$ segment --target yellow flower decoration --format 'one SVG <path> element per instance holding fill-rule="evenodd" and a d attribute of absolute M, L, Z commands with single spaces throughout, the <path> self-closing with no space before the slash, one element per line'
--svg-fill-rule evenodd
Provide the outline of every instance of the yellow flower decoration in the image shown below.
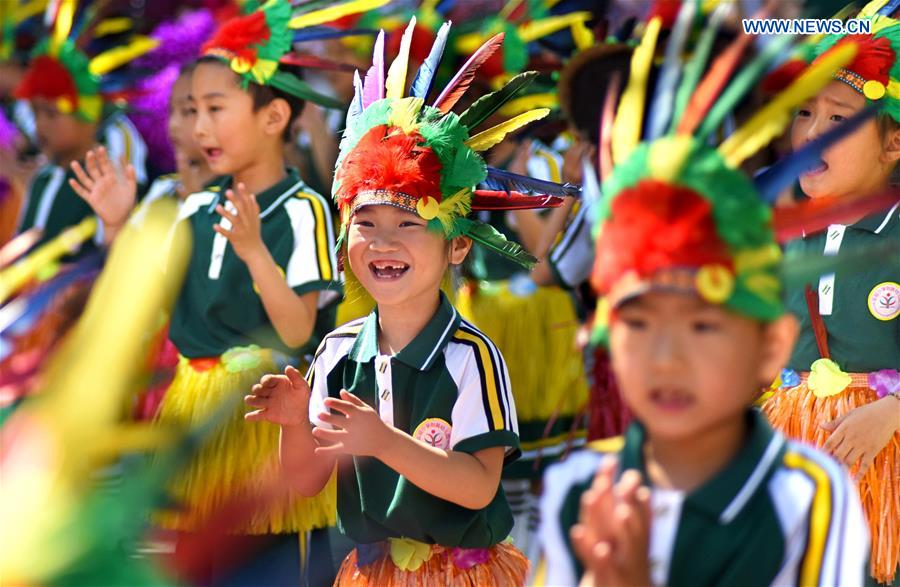
<path fill-rule="evenodd" d="M 278 67 L 278 62 L 276 61 L 264 59 L 258 59 L 254 65 L 249 70 L 259 84 L 266 84 L 274 75 Z"/>
<path fill-rule="evenodd" d="M 430 220 L 436 217 L 440 209 L 440 204 L 436 199 L 428 196 L 424 196 L 417 201 L 416 208 L 418 215 L 425 220 Z"/>
<path fill-rule="evenodd" d="M 241 75 L 249 71 L 253 65 L 251 61 L 238 57 L 234 57 L 236 58 L 231 59 L 230 64 L 231 69 L 236 73 L 241 74 Z"/>
<path fill-rule="evenodd" d="M 695 286 L 697 291 L 704 300 L 714 304 L 720 304 L 726 301 L 731 295 L 734 289 L 734 277 L 729 269 L 723 265 L 713 264 L 702 266 L 696 276 Z"/>
<path fill-rule="evenodd" d="M 405 571 L 416 571 L 426 562 L 430 559 L 433 553 L 431 545 L 405 538 L 390 538 L 390 555 L 393 562 L 397 567 Z"/>
<path fill-rule="evenodd" d="M 809 388 L 816 396 L 821 398 L 833 396 L 840 393 L 849 386 L 852 381 L 851 376 L 841 370 L 837 363 L 829 359 L 822 358 L 817 360 L 812 364 L 810 374 L 808 378 L 807 384 Z"/>

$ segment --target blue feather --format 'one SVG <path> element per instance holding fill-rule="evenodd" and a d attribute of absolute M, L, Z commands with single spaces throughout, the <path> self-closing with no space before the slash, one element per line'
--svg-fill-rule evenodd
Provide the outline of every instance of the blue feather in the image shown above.
<path fill-rule="evenodd" d="M 649 122 L 647 140 L 653 140 L 660 137 L 665 130 L 671 116 L 674 102 L 674 97 L 682 67 L 682 54 L 693 19 L 695 6 L 694 2 L 684 2 L 679 10 L 672 33 L 667 45 L 665 56 L 660 72 L 654 97 L 649 113 Z"/>
<path fill-rule="evenodd" d="M 573 197 L 580 198 L 581 194 L 581 186 L 569 183 L 561 184 L 521 175 L 492 167 L 487 167 L 487 176 L 483 183 L 489 189 L 500 191 L 536 192 L 541 194 Z"/>
<path fill-rule="evenodd" d="M 829 131 L 773 165 L 754 179 L 754 183 L 762 199 L 768 203 L 774 203 L 780 193 L 789 186 L 804 172 L 818 165 L 821 160 L 822 153 L 830 146 L 854 131 L 877 113 L 877 106 L 868 106 L 843 123 Z"/>
<path fill-rule="evenodd" d="M 353 84 L 354 88 L 354 95 L 348 107 L 345 128 L 350 128 L 353 122 L 363 111 L 363 85 L 358 70 L 354 72 Z"/>
<path fill-rule="evenodd" d="M 879 15 L 886 16 L 890 17 L 895 10 L 900 6 L 900 0 L 891 0 L 876 13 Z"/>
<path fill-rule="evenodd" d="M 326 27 L 311 27 L 298 30 L 293 34 L 293 43 L 346 37 L 353 36 L 375 36 L 379 31 L 372 29 L 355 29 L 343 30 Z"/>
<path fill-rule="evenodd" d="M 442 24 L 436 36 L 435 40 L 427 58 L 420 66 L 412 82 L 410 92 L 410 96 L 420 98 L 426 100 L 432 88 L 440 62 L 444 52 L 446 43 L 449 33 L 451 22 L 448 21 Z"/>

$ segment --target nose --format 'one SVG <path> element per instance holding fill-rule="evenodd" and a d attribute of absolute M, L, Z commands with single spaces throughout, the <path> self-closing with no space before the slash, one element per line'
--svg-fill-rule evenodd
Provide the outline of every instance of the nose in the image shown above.
<path fill-rule="evenodd" d="M 202 112 L 198 112 L 194 119 L 192 133 L 194 140 L 199 142 L 208 135 L 208 117 Z"/>
<path fill-rule="evenodd" d="M 682 359 L 682 349 L 684 348 L 676 333 L 669 329 L 660 329 L 651 344 L 651 368 L 658 373 L 667 373 L 672 371 L 678 366 Z"/>
<path fill-rule="evenodd" d="M 395 231 L 387 228 L 376 228 L 371 236 L 369 246 L 370 250 L 381 253 L 397 251 L 399 247 L 396 237 Z"/>

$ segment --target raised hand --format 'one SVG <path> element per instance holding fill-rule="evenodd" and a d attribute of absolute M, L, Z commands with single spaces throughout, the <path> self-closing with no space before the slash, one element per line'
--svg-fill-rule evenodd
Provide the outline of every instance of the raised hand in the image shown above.
<path fill-rule="evenodd" d="M 123 159 L 118 169 L 111 163 L 106 149 L 102 146 L 88 152 L 84 167 L 77 161 L 72 161 L 71 166 L 76 178 L 68 180 L 70 185 L 77 195 L 86 201 L 109 229 L 117 229 L 124 225 L 135 205 L 137 194 L 137 180 L 134 168 Z"/>
<path fill-rule="evenodd" d="M 216 212 L 220 214 L 227 223 L 223 221 L 213 227 L 215 231 L 228 239 L 237 255 L 247 264 L 253 256 L 265 251 L 265 245 L 262 239 L 261 232 L 260 210 L 256 200 L 255 194 L 249 193 L 243 183 L 238 183 L 236 191 L 228 189 L 225 196 L 231 204 L 230 210 L 220 204 L 216 208 Z"/>
<path fill-rule="evenodd" d="M 331 398 L 325 399 L 325 407 L 339 413 L 330 413 L 324 412 L 318 415 L 319 420 L 332 426 L 331 430 L 319 427 L 313 428 L 312 435 L 326 445 L 316 449 L 316 454 L 344 454 L 377 457 L 390 441 L 390 428 L 380 418 L 379 414 L 370 406 L 353 394 L 345 390 L 341 390 L 340 395 L 341 399 Z"/>
<path fill-rule="evenodd" d="M 297 426 L 309 423 L 308 414 L 310 394 L 309 386 L 298 370 L 291 366 L 287 366 L 283 375 L 265 375 L 251 390 L 251 394 L 244 397 L 247 405 L 255 409 L 244 416 L 247 421 L 266 421 L 285 426 Z"/>

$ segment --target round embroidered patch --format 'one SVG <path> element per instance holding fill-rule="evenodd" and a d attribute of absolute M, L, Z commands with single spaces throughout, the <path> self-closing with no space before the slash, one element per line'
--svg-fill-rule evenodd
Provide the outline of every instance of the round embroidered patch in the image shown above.
<path fill-rule="evenodd" d="M 450 448 L 450 439 L 452 427 L 447 421 L 439 418 L 429 418 L 420 423 L 416 428 L 413 435 L 415 439 L 422 441 L 434 447 L 446 450 Z"/>
<path fill-rule="evenodd" d="M 877 319 L 883 321 L 887 321 L 900 316 L 900 284 L 893 282 L 884 282 L 875 286 L 868 295 L 868 307 L 871 314 Z"/>

